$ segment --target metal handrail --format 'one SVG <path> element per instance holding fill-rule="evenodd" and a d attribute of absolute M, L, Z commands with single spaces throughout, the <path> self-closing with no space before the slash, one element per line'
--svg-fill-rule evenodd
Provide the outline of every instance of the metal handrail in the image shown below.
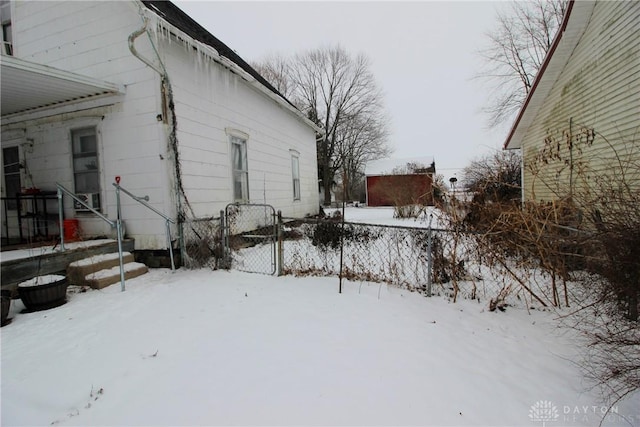
<path fill-rule="evenodd" d="M 69 196 L 74 200 L 109 224 L 113 228 L 117 228 L 117 237 L 119 258 L 121 286 L 121 291 L 125 291 L 125 285 L 124 268 L 122 242 L 121 223 L 120 219 L 114 222 L 83 201 L 73 193 L 60 184 L 56 183 L 57 190 L 60 230 L 60 246 L 62 251 L 64 251 L 64 235 L 63 192 Z"/>
<path fill-rule="evenodd" d="M 117 213 L 118 221 L 120 221 L 121 216 L 120 191 L 124 192 L 128 196 L 135 201 L 146 207 L 161 217 L 165 220 L 165 232 L 170 255 L 172 273 L 175 272 L 175 267 L 174 258 L 171 239 L 170 224 L 171 223 L 175 224 L 176 222 L 163 213 L 147 203 L 150 199 L 148 195 L 141 197 L 137 196 L 120 186 L 118 182 L 114 182 L 112 186 L 116 187 L 117 209 Z"/>

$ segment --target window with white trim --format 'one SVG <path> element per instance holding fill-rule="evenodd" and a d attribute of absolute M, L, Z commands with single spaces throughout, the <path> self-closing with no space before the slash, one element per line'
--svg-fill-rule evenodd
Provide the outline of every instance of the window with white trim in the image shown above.
<path fill-rule="evenodd" d="M 98 156 L 98 150 L 97 133 L 95 127 L 90 127 L 71 131 L 72 137 L 73 167 L 75 194 L 88 194 L 87 199 L 91 201 L 90 206 L 97 210 L 100 210 L 100 174 Z"/>
<path fill-rule="evenodd" d="M 293 150 L 290 150 L 291 154 L 292 177 L 293 191 L 293 200 L 300 200 L 301 198 L 300 180 L 299 163 L 299 153 Z"/>
<path fill-rule="evenodd" d="M 248 175 L 247 156 L 247 151 L 246 140 L 240 138 L 236 136 L 232 135 L 230 137 L 231 145 L 233 192 L 234 201 L 241 202 L 249 202 L 249 197 Z"/>

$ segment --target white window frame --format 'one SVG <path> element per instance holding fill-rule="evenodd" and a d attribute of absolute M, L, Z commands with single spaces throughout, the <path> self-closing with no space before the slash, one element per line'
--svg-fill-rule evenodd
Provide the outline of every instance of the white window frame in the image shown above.
<path fill-rule="evenodd" d="M 99 148 L 98 131 L 96 126 L 88 126 L 84 127 L 71 129 L 71 143 L 72 163 L 74 190 L 76 194 L 97 194 L 92 201 L 92 205 L 97 211 L 101 210 L 101 203 L 100 196 L 102 188 L 101 181 L 101 174 L 99 154 Z M 78 151 L 81 137 L 95 136 L 95 151 Z M 83 176 L 94 175 L 97 188 L 90 188 L 79 185 L 78 178 Z M 82 161 L 87 167 L 81 170 L 77 166 Z M 82 159 L 87 159 L 89 163 L 81 160 Z M 76 209 L 84 210 L 83 206 Z"/>
<path fill-rule="evenodd" d="M 297 201 L 301 200 L 300 171 L 299 164 L 300 153 L 295 150 L 290 150 L 291 158 L 292 179 L 293 191 L 293 200 Z"/>
<path fill-rule="evenodd" d="M 228 128 L 226 131 L 229 138 L 229 148 L 231 167 L 231 194 L 234 202 L 239 202 L 248 203 L 250 199 L 249 194 L 249 185 L 248 154 L 248 146 L 247 142 L 249 137 L 246 133 Z M 239 182 L 240 187 L 236 187 Z M 237 154 L 241 157 L 236 158 Z M 238 188 L 240 193 L 238 195 Z"/>

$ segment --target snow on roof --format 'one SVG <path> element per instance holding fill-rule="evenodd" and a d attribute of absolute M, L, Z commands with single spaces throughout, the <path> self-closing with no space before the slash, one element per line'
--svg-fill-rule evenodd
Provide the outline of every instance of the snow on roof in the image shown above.
<path fill-rule="evenodd" d="M 429 167 L 434 161 L 434 157 L 414 157 L 410 158 L 390 158 L 377 160 L 368 162 L 365 168 L 365 175 L 388 175 L 393 174 L 393 169 L 406 166 L 409 163 L 416 163 L 424 165 L 425 167 Z"/>

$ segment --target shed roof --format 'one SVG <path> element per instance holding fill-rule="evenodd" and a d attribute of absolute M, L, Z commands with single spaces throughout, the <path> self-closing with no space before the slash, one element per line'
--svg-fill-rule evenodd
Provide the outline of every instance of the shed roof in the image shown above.
<path fill-rule="evenodd" d="M 557 33 L 529 92 L 513 124 L 504 144 L 504 149 L 512 149 L 521 148 L 523 138 L 549 94 L 555 83 L 567 64 L 575 48 L 587 27 L 595 6 L 596 1 L 580 1 L 570 0 L 561 26 Z"/>

